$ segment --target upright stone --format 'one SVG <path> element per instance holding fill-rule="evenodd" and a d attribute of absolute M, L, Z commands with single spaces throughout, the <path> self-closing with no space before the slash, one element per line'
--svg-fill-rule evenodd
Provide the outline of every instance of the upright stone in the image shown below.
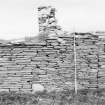
<path fill-rule="evenodd" d="M 57 21 L 55 15 L 55 10 L 56 12 L 55 8 L 54 8 L 50 6 L 40 6 L 38 9 L 39 19 L 38 17 L 39 23 L 39 28 L 40 38 L 38 39 L 42 40 L 46 40 L 48 38 L 53 38 L 58 40 L 58 42 L 65 43 L 65 41 L 58 37 L 61 36 L 64 34 L 64 33 L 59 25 L 57 25 Z"/>
<path fill-rule="evenodd" d="M 39 32 L 45 32 L 47 29 L 47 31 L 52 29 L 56 28 L 56 24 L 57 22 L 55 18 L 55 8 L 50 7 L 52 6 L 45 7 L 47 6 L 40 6 L 38 9 L 39 19 L 38 17 L 39 21 Z"/>

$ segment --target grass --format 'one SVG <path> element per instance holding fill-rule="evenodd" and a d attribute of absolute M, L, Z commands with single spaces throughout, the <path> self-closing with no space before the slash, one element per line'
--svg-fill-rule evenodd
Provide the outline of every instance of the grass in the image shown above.
<path fill-rule="evenodd" d="M 0 95 L 0 105 L 105 105 L 105 89 L 92 90 L 88 90 L 84 89 L 86 90 L 79 90 L 77 94 L 75 94 L 73 90 L 67 90 L 59 92 L 54 91 L 50 92 L 49 93 L 45 91 L 41 93 L 40 92 L 34 93 L 36 94 L 26 93 L 21 93 L 17 92 L 19 93 L 13 92 L 1 92 Z"/>

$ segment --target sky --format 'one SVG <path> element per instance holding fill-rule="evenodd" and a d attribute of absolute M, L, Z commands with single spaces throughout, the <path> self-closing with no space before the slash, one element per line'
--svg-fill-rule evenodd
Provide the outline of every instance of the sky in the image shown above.
<path fill-rule="evenodd" d="M 75 31 L 79 32 L 96 31 L 105 31 L 105 0 L 0 0 L 0 39 L 4 39 L 9 40 L 22 38 L 28 36 L 36 36 L 38 33 L 38 14 L 37 10 L 38 6 L 47 6 L 51 5 L 51 6 L 56 8 L 56 17 L 58 21 L 58 25 L 60 25 L 61 26 L 63 30 L 71 32 Z"/>

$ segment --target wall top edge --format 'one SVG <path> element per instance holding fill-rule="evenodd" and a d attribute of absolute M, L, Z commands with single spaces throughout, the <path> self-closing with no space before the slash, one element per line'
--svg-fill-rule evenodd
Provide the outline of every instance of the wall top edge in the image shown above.
<path fill-rule="evenodd" d="M 73 38 L 75 33 L 75 37 L 78 38 L 94 38 L 92 37 L 96 38 L 105 39 L 105 34 L 103 33 L 104 34 L 96 33 L 98 34 L 94 33 L 87 33 L 89 32 L 85 33 L 81 33 L 83 32 L 77 33 L 79 32 L 75 32 L 71 33 L 67 33 L 62 36 L 59 35 L 58 38 Z M 3 41 L 0 40 L 0 46 L 12 46 L 10 45 L 15 46 L 29 46 L 27 45 L 31 46 L 36 45 L 41 45 L 42 43 L 42 45 L 46 43 L 46 42 L 41 41 L 43 42 L 38 42 L 38 40 L 36 41 L 35 42 L 33 38 L 32 40 L 31 40 L 27 42 L 26 40 L 18 42 L 11 43 L 13 42 L 10 41 L 5 42 L 7 41 L 3 40 L 5 41 L 1 40 Z M 48 38 L 45 40 L 56 40 L 56 38 Z"/>

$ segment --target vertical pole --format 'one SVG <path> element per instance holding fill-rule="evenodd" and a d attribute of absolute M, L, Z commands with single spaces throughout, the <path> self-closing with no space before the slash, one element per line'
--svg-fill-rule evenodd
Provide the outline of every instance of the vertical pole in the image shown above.
<path fill-rule="evenodd" d="M 100 69 L 99 60 L 99 45 L 97 43 L 97 55 L 98 63 L 97 61 L 98 65 L 97 76 L 97 90 L 99 87 L 99 83 L 98 79 L 99 75 L 99 67 Z"/>
<path fill-rule="evenodd" d="M 75 41 L 76 43 L 75 31 L 73 35 L 75 36 L 73 36 L 74 38 L 74 63 L 75 75 L 75 92 L 77 95 L 77 76 L 76 63 L 76 48 Z"/>

